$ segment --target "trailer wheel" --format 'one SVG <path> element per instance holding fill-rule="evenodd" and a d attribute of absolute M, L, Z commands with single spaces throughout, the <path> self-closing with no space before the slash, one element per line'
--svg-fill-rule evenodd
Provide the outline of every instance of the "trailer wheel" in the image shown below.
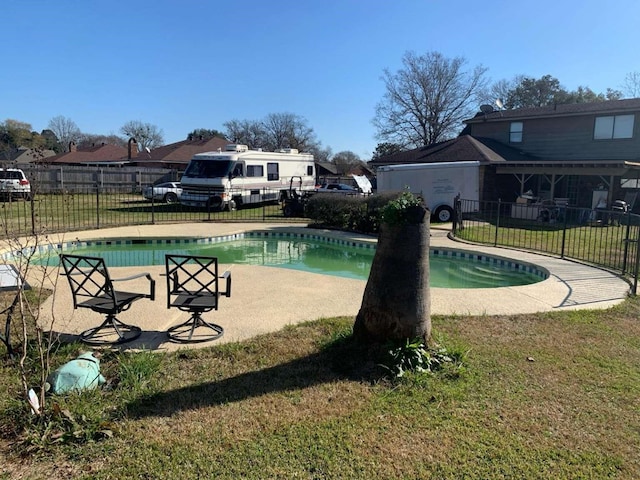
<path fill-rule="evenodd" d="M 453 209 L 448 206 L 441 206 L 436 209 L 434 216 L 436 222 L 440 222 L 442 223 L 451 221 L 453 217 Z"/>

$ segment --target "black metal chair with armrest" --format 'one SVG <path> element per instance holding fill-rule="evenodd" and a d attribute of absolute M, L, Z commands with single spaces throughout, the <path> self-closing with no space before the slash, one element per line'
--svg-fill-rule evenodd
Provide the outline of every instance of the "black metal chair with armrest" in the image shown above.
<path fill-rule="evenodd" d="M 218 261 L 216 257 L 182 255 L 173 255 L 169 254 L 165 256 L 167 283 L 167 308 L 173 308 L 190 313 L 191 317 L 187 321 L 169 328 L 167 334 L 172 341 L 182 343 L 192 343 L 210 341 L 221 337 L 224 332 L 223 328 L 219 325 L 207 322 L 202 317 L 203 313 L 218 309 L 219 300 L 222 295 L 230 298 L 231 292 L 231 274 L 227 270 L 219 276 L 218 269 Z M 225 280 L 224 292 L 220 289 L 220 280 Z"/>
<path fill-rule="evenodd" d="M 101 325 L 84 331 L 79 335 L 82 342 L 92 345 L 108 345 L 119 344 L 134 340 L 140 336 L 141 328 L 121 322 L 115 317 L 122 312 L 128 310 L 135 301 L 145 298 L 155 300 L 155 281 L 148 272 L 122 278 L 111 278 L 103 258 L 66 254 L 60 254 L 61 262 L 72 292 L 74 308 L 87 308 L 98 313 L 105 314 L 106 318 Z M 136 293 L 114 289 L 114 282 L 122 282 L 137 279 L 145 276 L 149 282 L 149 293 Z"/>

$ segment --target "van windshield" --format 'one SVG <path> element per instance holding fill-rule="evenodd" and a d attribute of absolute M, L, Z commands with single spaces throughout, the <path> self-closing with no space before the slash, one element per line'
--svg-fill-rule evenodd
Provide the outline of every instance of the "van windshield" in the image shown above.
<path fill-rule="evenodd" d="M 231 170 L 235 162 L 228 160 L 191 160 L 184 174 L 185 177 L 200 178 L 207 178 L 226 177 Z"/>

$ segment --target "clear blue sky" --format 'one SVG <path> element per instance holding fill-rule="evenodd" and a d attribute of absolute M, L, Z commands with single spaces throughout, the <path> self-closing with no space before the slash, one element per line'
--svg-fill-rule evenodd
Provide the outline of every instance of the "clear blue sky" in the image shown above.
<path fill-rule="evenodd" d="M 411 50 L 419 54 L 437 50 L 447 57 L 465 56 L 469 67 L 483 64 L 491 81 L 510 79 L 519 74 L 537 77 L 550 73 L 568 90 L 583 84 L 598 92 L 621 87 L 627 73 L 640 70 L 640 2 L 636 0 L 538 0 L 534 1 L 492 0 L 257 0 L 3 0 L 1 17 L 3 49 L 0 71 L 0 120 L 13 119 L 30 123 L 36 132 L 46 128 L 50 118 L 61 115 L 73 120 L 84 133 L 119 134 L 120 126 L 133 119 L 153 124 L 162 129 L 166 143 L 182 140 L 195 128 L 223 129 L 223 122 L 234 119 L 260 120 L 270 113 L 290 112 L 304 117 L 324 147 L 331 147 L 334 153 L 348 149 L 368 161 L 377 143 L 371 120 L 385 89 L 380 78 L 385 68 L 398 71 L 404 53 Z"/>

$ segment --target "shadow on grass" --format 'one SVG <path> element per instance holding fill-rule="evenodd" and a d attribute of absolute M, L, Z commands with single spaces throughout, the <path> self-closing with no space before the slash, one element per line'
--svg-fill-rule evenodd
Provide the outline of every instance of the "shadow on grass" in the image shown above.
<path fill-rule="evenodd" d="M 121 352 L 145 350 L 153 351 L 157 349 L 168 341 L 165 330 L 142 330 L 140 336 L 135 340 L 119 344 L 111 344 L 107 343 L 102 346 L 94 346 L 83 343 L 81 339 L 81 335 L 72 333 L 53 331 L 47 333 L 54 338 L 57 338 L 60 343 L 65 344 L 71 344 L 75 343 L 83 347 L 84 350 L 90 350 L 98 348 L 107 348 L 112 350 Z"/>
<path fill-rule="evenodd" d="M 150 214 L 151 212 L 160 213 L 186 213 L 196 211 L 188 209 L 181 205 L 176 203 L 171 204 L 163 203 L 157 203 L 153 205 L 148 202 L 134 202 L 120 202 L 127 206 L 106 208 L 110 211 L 122 213 L 146 213 Z"/>
<path fill-rule="evenodd" d="M 347 379 L 361 382 L 374 383 L 381 379 L 384 373 L 376 360 L 379 356 L 379 348 L 366 346 L 355 342 L 351 336 L 333 342 L 319 352 L 281 364 L 215 381 L 209 381 L 169 391 L 153 394 L 130 403 L 127 407 L 129 416 L 135 418 L 154 416 L 170 416 L 180 412 L 240 401 L 272 393 L 301 390 L 315 385 Z M 187 358 L 185 361 L 194 361 Z"/>

